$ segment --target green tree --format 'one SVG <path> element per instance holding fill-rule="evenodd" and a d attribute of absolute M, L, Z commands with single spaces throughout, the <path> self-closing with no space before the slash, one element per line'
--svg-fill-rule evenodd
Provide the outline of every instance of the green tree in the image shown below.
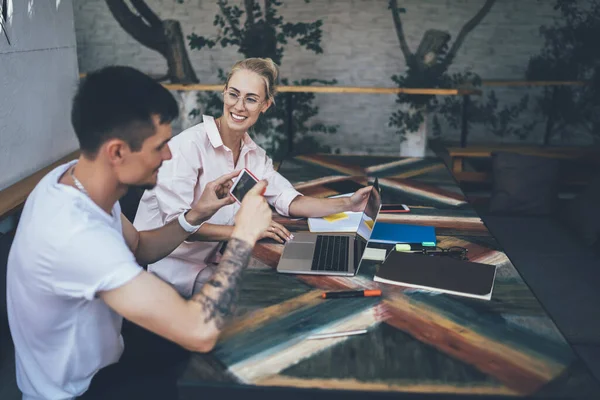
<path fill-rule="evenodd" d="M 403 75 L 395 75 L 390 77 L 398 87 L 409 88 L 439 88 L 446 89 L 462 87 L 480 89 L 482 78 L 471 70 L 452 74 L 447 72 L 468 34 L 475 29 L 490 11 L 496 0 L 486 0 L 477 14 L 462 27 L 453 43 L 449 46 L 451 36 L 448 32 L 432 29 L 426 31 L 416 52 L 410 51 L 403 29 L 401 15 L 407 12 L 406 8 L 398 7 L 398 0 L 390 0 L 389 4 L 401 50 L 406 61 L 407 69 Z M 449 126 L 455 129 L 460 127 L 463 108 L 462 98 L 455 96 L 444 96 L 440 98 L 434 95 L 415 95 L 400 93 L 396 99 L 396 104 L 409 105 L 410 109 L 400 108 L 390 116 L 389 126 L 396 127 L 396 132 L 404 137 L 407 133 L 417 131 L 428 113 L 433 115 L 433 133 L 438 137 L 441 133 L 441 116 Z M 483 101 L 470 101 L 467 105 L 467 113 L 469 117 L 469 125 L 482 124 L 496 136 L 514 135 L 524 138 L 533 127 L 529 125 L 525 126 L 517 126 L 512 122 L 527 108 L 528 98 L 524 97 L 516 104 L 500 107 L 496 94 L 492 91 Z"/>
<path fill-rule="evenodd" d="M 545 127 L 544 144 L 550 144 L 558 136 L 566 140 L 578 129 L 588 133 L 594 141 L 600 141 L 600 117 L 598 113 L 598 105 L 600 101 L 600 49 L 596 41 L 600 34 L 600 1 L 596 0 L 581 1 L 573 0 L 557 0 L 553 8 L 561 13 L 552 26 L 541 26 L 540 33 L 545 37 L 545 43 L 539 54 L 530 59 L 526 74 L 527 80 L 558 81 L 588 81 L 589 84 L 579 86 L 575 85 L 548 86 L 544 87 L 542 95 L 536 98 L 537 109 L 542 116 Z"/>
<path fill-rule="evenodd" d="M 213 25 L 217 27 L 219 34 L 213 37 L 200 36 L 193 33 L 188 38 L 191 49 L 199 50 L 216 46 L 226 47 L 235 46 L 244 57 L 268 57 L 281 66 L 287 41 L 293 39 L 306 49 L 318 54 L 323 52 L 321 47 L 322 21 L 318 20 L 310 23 L 286 23 L 278 13 L 278 8 L 282 3 L 276 0 L 264 0 L 262 7 L 256 0 L 244 0 L 242 7 L 224 0 L 218 0 L 219 13 L 214 18 Z M 265 115 L 260 117 L 256 125 L 255 132 L 262 138 L 261 143 L 273 158 L 278 159 L 289 153 L 291 145 L 295 154 L 307 152 L 330 152 L 331 148 L 319 144 L 312 134 L 317 132 L 336 133 L 338 126 L 310 123 L 310 119 L 318 114 L 318 107 L 313 105 L 314 93 L 281 93 L 275 97 L 275 104 Z M 198 103 L 204 106 L 204 111 L 213 114 L 220 113 L 222 109 L 222 100 L 218 94 L 199 94 Z M 293 85 L 334 84 L 338 82 L 318 79 L 302 79 L 293 81 Z M 294 142 L 290 143 L 287 133 L 291 129 L 294 133 Z M 226 78 L 223 70 L 219 70 L 219 78 L 224 82 Z M 290 82 L 287 78 L 281 78 L 280 83 L 287 86 Z M 291 121 L 287 118 L 288 110 L 293 110 Z"/>

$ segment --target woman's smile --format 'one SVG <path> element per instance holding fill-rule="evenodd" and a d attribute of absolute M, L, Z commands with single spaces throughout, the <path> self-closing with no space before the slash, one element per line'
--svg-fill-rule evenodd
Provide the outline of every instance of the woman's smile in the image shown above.
<path fill-rule="evenodd" d="M 247 116 L 243 116 L 232 112 L 230 112 L 230 114 L 234 122 L 243 122 L 248 118 Z"/>

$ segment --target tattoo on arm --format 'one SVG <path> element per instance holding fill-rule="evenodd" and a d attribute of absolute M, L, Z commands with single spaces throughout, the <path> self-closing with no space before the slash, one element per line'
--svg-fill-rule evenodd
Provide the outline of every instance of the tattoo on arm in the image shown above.
<path fill-rule="evenodd" d="M 233 314 L 234 309 L 238 296 L 240 282 L 243 269 L 247 266 L 252 252 L 253 246 L 236 238 L 231 238 L 228 243 L 226 250 L 216 271 L 212 277 L 205 285 L 202 292 L 193 297 L 193 300 L 201 304 L 206 314 L 205 322 L 214 321 L 217 329 L 221 330 L 225 323 L 226 318 Z"/>

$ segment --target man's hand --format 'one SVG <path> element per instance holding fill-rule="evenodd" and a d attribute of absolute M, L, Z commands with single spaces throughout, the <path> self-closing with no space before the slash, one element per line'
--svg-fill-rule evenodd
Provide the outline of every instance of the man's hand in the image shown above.
<path fill-rule="evenodd" d="M 367 201 L 372 188 L 372 186 L 369 186 L 356 191 L 349 199 L 348 211 L 358 212 L 362 212 L 366 206 Z"/>
<path fill-rule="evenodd" d="M 260 237 L 263 232 L 270 226 L 272 218 L 272 212 L 263 196 L 264 191 L 268 183 L 264 180 L 261 180 L 246 194 L 236 215 L 235 220 L 235 226 L 231 236 L 233 238 L 237 238 L 253 245 Z"/>
<path fill-rule="evenodd" d="M 282 225 L 272 220 L 270 226 L 260 235 L 259 239 L 270 238 L 275 240 L 280 243 L 284 243 L 285 241 L 293 239 L 293 235 Z"/>
<path fill-rule="evenodd" d="M 186 219 L 191 222 L 192 225 L 197 225 L 207 220 L 211 217 L 222 207 L 234 203 L 235 199 L 228 193 L 233 183 L 232 179 L 236 177 L 240 171 L 235 171 L 231 173 L 226 174 L 207 184 L 199 199 L 193 206 L 189 213 L 186 215 Z"/>

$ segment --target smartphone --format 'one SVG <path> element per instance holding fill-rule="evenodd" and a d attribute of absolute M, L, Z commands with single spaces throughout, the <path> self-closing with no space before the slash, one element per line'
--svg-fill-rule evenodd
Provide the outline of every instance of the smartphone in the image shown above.
<path fill-rule="evenodd" d="M 230 190 L 230 193 L 238 203 L 241 203 L 244 197 L 252 188 L 259 181 L 248 169 L 244 168 L 237 177 L 236 177 Z"/>
<path fill-rule="evenodd" d="M 410 210 L 408 206 L 403 204 L 385 204 L 381 206 L 380 212 L 383 213 L 398 213 L 409 212 Z"/>

